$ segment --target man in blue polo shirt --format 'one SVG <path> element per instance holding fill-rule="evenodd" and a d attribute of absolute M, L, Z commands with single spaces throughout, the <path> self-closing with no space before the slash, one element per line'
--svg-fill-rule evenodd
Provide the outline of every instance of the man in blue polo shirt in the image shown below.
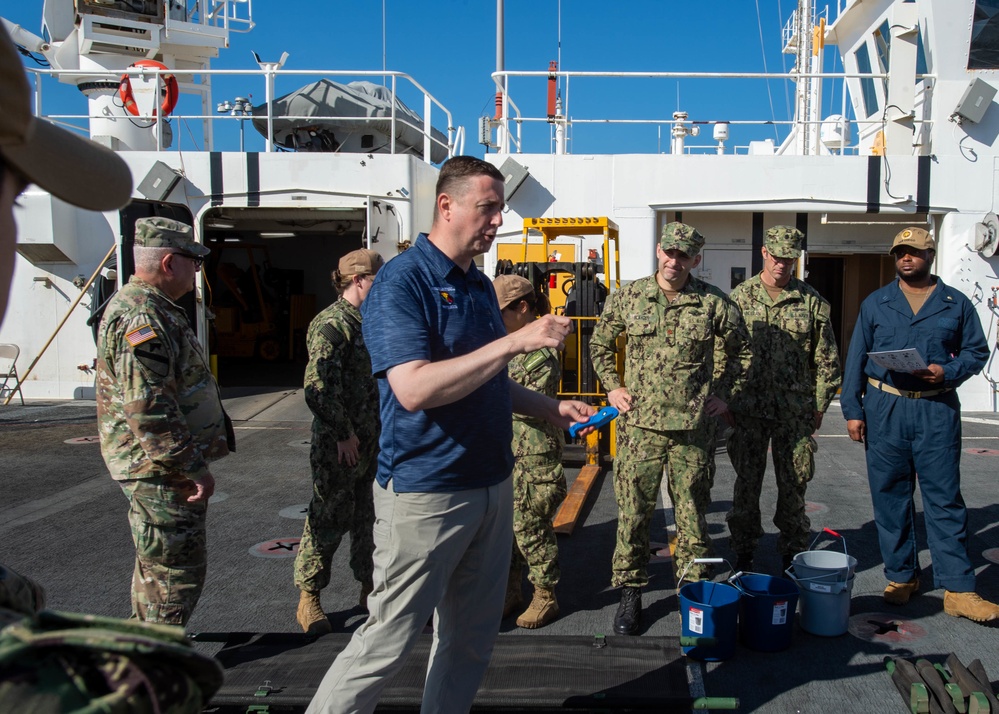
<path fill-rule="evenodd" d="M 488 251 L 502 222 L 504 199 L 503 175 L 483 160 L 461 156 L 444 163 L 438 180 L 433 225 L 429 234 L 419 236 L 414 246 L 382 268 L 362 309 L 364 336 L 380 391 L 382 431 L 374 496 L 375 508 L 374 589 L 368 599 L 369 616 L 324 677 L 307 712 L 372 712 L 387 681 L 403 664 L 429 616 L 435 615 L 435 630 L 421 712 L 468 712 L 489 660 L 501 618 L 512 544 L 512 411 L 544 418 L 563 428 L 592 414 L 594 408 L 580 402 L 554 400 L 510 382 L 505 365 L 515 356 L 544 348 L 561 348 L 572 324 L 567 317 L 546 316 L 507 336 L 492 285 L 473 264 L 474 257 Z"/>

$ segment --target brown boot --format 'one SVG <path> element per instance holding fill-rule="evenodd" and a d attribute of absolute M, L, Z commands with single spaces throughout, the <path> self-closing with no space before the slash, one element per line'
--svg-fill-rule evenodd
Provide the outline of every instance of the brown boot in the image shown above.
<path fill-rule="evenodd" d="M 517 572 L 511 571 L 509 575 L 502 617 L 505 619 L 523 606 L 522 579 L 522 574 L 518 568 Z"/>
<path fill-rule="evenodd" d="M 944 602 L 944 610 L 946 614 L 958 617 L 963 617 L 981 623 L 999 619 L 999 606 L 982 598 L 973 592 L 957 592 L 945 591 Z"/>
<path fill-rule="evenodd" d="M 309 634 L 320 635 L 332 632 L 332 628 L 323 610 L 318 592 L 301 591 L 300 600 L 297 610 L 296 618 L 303 631 Z"/>
<path fill-rule="evenodd" d="M 883 594 L 884 601 L 889 604 L 901 606 L 907 604 L 912 596 L 918 591 L 920 584 L 918 576 L 915 576 L 911 581 L 903 583 L 889 582 Z"/>
<path fill-rule="evenodd" d="M 532 601 L 526 611 L 516 619 L 516 623 L 519 627 L 530 629 L 540 628 L 556 619 L 559 613 L 558 603 L 552 591 L 536 587 Z"/>
<path fill-rule="evenodd" d="M 366 611 L 368 611 L 367 603 L 367 599 L 373 589 L 373 583 L 369 580 L 362 582 L 359 600 L 359 606 Z"/>

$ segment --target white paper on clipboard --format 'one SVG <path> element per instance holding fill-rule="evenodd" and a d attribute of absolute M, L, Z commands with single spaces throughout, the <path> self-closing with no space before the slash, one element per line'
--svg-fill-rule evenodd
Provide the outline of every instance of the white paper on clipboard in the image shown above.
<path fill-rule="evenodd" d="M 919 352 L 916 348 L 906 348 L 908 349 L 874 352 L 869 352 L 868 357 L 878 365 L 887 369 L 900 372 L 911 372 L 926 369 L 927 365 Z"/>

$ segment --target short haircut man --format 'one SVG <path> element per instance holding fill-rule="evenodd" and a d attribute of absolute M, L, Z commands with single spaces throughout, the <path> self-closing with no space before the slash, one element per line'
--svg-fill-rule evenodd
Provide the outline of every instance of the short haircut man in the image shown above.
<path fill-rule="evenodd" d="M 619 515 L 616 546 L 612 562 L 612 585 L 621 589 L 621 600 L 613 624 L 616 634 L 636 635 L 642 622 L 641 590 L 648 582 L 647 568 L 651 521 L 665 466 L 668 490 L 674 506 L 677 539 L 673 564 L 678 578 L 684 571 L 694 580 L 706 575 L 706 568 L 693 560 L 712 556 L 713 549 L 706 521 L 714 463 L 715 417 L 728 414 L 727 401 L 740 386 L 749 363 L 748 335 L 737 307 L 718 289 L 690 275 L 700 261 L 705 238 L 692 226 L 673 221 L 664 226 L 656 253 L 658 262 L 655 274 L 635 281 L 608 298 L 590 343 L 590 357 L 611 405 L 619 410 L 614 478 Z M 628 335 L 623 379 L 617 372 L 618 336 Z"/>
<path fill-rule="evenodd" d="M 814 474 L 814 443 L 813 436 L 841 381 L 838 349 L 832 328 L 830 304 L 812 287 L 794 276 L 796 262 L 802 254 L 803 233 L 792 226 L 776 226 L 767 230 L 761 251 L 764 262 L 761 272 L 736 287 L 729 296 L 739 307 L 751 336 L 753 358 L 745 387 L 730 405 L 735 423 L 726 448 L 736 473 L 732 510 L 728 517 L 732 549 L 737 553 L 737 570 L 752 570 L 753 555 L 762 533 L 760 499 L 768 452 L 772 452 L 778 492 L 777 506 L 773 521 L 779 530 L 778 547 L 784 569 L 789 568 L 793 555 L 808 548 L 810 522 L 805 512 L 805 492 Z"/>
<path fill-rule="evenodd" d="M 102 455 L 113 479 L 118 482 L 130 504 L 129 517 L 136 553 L 132 585 L 132 615 L 141 621 L 186 626 L 201 595 L 207 568 L 206 523 L 207 503 L 215 488 L 209 464 L 235 448 L 231 427 L 204 352 L 177 301 L 194 288 L 194 279 L 209 250 L 194 240 L 191 226 L 166 218 L 138 219 L 135 232 L 136 273 L 108 303 L 99 328 L 96 386 L 97 411 Z"/>
<path fill-rule="evenodd" d="M 376 517 L 373 590 L 367 599 L 370 615 L 324 677 L 308 712 L 372 712 L 388 679 L 404 665 L 405 656 L 433 612 L 435 632 L 423 698 L 424 712 L 458 712 L 470 709 L 490 656 L 501 618 L 512 545 L 512 411 L 545 418 L 563 428 L 592 414 L 593 408 L 578 402 L 556 401 L 510 382 L 505 365 L 516 355 L 547 347 L 560 348 L 571 327 L 570 319 L 548 315 L 507 336 L 492 285 L 475 267 L 473 258 L 489 249 L 503 220 L 503 176 L 494 166 L 473 157 L 455 157 L 442 165 L 431 233 L 419 235 L 413 247 L 389 261 L 380 271 L 362 308 L 364 337 L 379 384 L 382 428 L 374 496 Z"/>

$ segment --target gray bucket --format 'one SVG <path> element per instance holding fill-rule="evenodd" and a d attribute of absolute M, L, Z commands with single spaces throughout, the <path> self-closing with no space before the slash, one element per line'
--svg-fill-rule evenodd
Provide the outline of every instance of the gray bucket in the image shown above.
<path fill-rule="evenodd" d="M 823 636 L 837 636 L 845 633 L 848 629 L 850 610 L 850 602 L 857 560 L 846 553 L 845 539 L 837 533 L 829 529 L 823 530 L 829 534 L 842 540 L 844 552 L 808 550 L 795 555 L 792 560 L 792 567 L 785 572 L 798 586 L 800 593 L 800 626 L 807 632 Z M 812 548 L 822 534 L 811 543 Z"/>
<path fill-rule="evenodd" d="M 792 560 L 792 568 L 797 580 L 807 582 L 807 588 L 817 592 L 828 593 L 836 590 L 836 586 L 853 579 L 857 561 L 853 556 L 835 551 L 821 550 L 810 550 L 796 554 Z"/>
<path fill-rule="evenodd" d="M 796 581 L 799 586 L 799 623 L 803 630 L 812 634 L 823 636 L 837 636 L 846 633 L 848 629 L 850 613 L 850 603 L 854 577 L 842 583 L 832 586 L 828 592 L 810 589 L 801 581 Z"/>

